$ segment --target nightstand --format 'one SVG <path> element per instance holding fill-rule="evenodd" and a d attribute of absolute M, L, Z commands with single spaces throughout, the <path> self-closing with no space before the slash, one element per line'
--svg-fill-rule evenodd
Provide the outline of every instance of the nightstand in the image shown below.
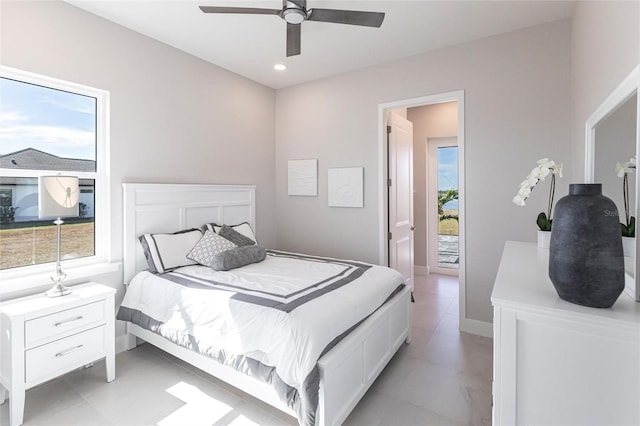
<path fill-rule="evenodd" d="M 114 303 L 115 289 L 96 283 L 92 282 L 71 287 L 72 292 L 68 295 L 55 298 L 49 298 L 41 294 L 0 302 L 0 403 L 4 402 L 8 393 L 9 398 L 10 424 L 14 426 L 22 424 L 24 412 L 25 391 L 44 382 L 100 359 L 106 358 L 106 378 L 109 383 L 115 379 L 115 322 Z"/>

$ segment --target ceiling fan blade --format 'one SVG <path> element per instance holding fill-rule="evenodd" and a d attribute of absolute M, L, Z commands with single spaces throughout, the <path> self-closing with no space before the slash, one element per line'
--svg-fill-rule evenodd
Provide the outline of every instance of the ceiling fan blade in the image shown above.
<path fill-rule="evenodd" d="M 374 12 L 342 10 L 330 9 L 321 9 L 313 8 L 309 10 L 310 14 L 306 20 L 312 21 L 345 24 L 374 27 L 380 27 L 384 19 L 385 13 Z"/>
<path fill-rule="evenodd" d="M 239 14 L 257 14 L 276 15 L 280 14 L 281 10 L 279 9 L 270 9 L 254 8 L 232 7 L 201 6 L 198 7 L 205 13 L 216 13 Z"/>
<path fill-rule="evenodd" d="M 287 23 L 287 31 L 286 56 L 288 57 L 298 55 L 301 53 L 301 24 L 293 24 Z"/>
<path fill-rule="evenodd" d="M 283 0 L 283 8 L 286 8 L 287 6 L 287 2 L 289 1 L 289 2 L 297 4 L 299 7 L 306 10 L 306 0 L 288 0 Z"/>

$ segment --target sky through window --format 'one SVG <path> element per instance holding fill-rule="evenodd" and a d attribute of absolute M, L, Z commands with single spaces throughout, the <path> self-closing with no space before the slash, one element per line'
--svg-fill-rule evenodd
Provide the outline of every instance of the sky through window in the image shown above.
<path fill-rule="evenodd" d="M 96 160 L 96 108 L 97 102 L 95 98 L 0 77 L 0 156 L 28 148 L 32 148 L 65 158 Z"/>

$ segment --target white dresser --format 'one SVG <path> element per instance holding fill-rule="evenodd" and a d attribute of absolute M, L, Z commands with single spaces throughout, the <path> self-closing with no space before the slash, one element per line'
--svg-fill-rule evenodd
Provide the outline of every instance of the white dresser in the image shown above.
<path fill-rule="evenodd" d="M 114 301 L 115 289 L 96 283 L 89 283 L 71 287 L 72 291 L 68 296 L 49 298 L 42 294 L 0 302 L 0 403 L 4 402 L 9 391 L 10 419 L 11 426 L 22 425 L 26 390 L 51 379 L 100 359 L 106 358 L 106 380 L 110 382 L 115 378 L 115 370 Z"/>
<path fill-rule="evenodd" d="M 603 309 L 584 307 L 567 302 L 559 298 L 548 276 L 548 249 L 539 249 L 532 243 L 506 242 L 491 299 L 494 307 L 494 342 L 493 425 L 640 425 L 640 306 L 624 292 L 611 309 Z"/>

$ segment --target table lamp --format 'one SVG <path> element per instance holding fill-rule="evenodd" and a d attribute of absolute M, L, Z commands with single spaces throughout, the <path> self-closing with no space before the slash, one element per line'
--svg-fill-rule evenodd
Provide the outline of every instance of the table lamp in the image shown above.
<path fill-rule="evenodd" d="M 54 176 L 40 176 L 38 179 L 38 211 L 40 219 L 48 219 L 53 218 L 57 219 L 53 222 L 57 227 L 57 236 L 56 251 L 57 255 L 55 276 L 50 277 L 55 284 L 53 287 L 44 294 L 49 297 L 56 297 L 63 296 L 71 292 L 70 288 L 65 287 L 62 283 L 66 276 L 61 269 L 60 253 L 61 249 L 61 224 L 63 224 L 62 218 L 71 217 L 77 217 L 79 213 L 79 179 L 74 176 L 65 176 L 58 175 Z"/>

